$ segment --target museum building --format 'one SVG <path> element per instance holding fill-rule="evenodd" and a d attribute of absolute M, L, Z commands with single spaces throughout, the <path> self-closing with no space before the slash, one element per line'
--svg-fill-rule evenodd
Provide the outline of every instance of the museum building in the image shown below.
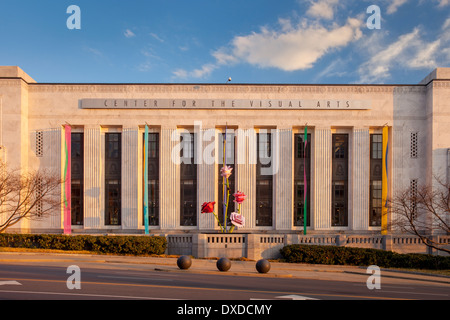
<path fill-rule="evenodd" d="M 224 221 L 222 168 L 224 163 L 233 169 L 228 181 L 231 194 L 241 190 L 246 196 L 240 211 L 246 222 L 236 233 L 307 234 L 385 234 L 393 232 L 388 225 L 393 218 L 386 208 L 387 199 L 402 190 L 424 184 L 433 185 L 435 175 L 450 181 L 450 68 L 437 68 L 418 84 L 390 85 L 234 84 L 182 84 L 38 83 L 17 66 L 2 66 L 0 70 L 0 99 L 1 107 L 0 154 L 7 167 L 28 170 L 48 169 L 64 180 L 60 191 L 61 205 L 39 219 L 24 219 L 7 230 L 11 232 L 142 234 L 172 234 L 221 232 L 214 215 L 200 212 L 204 202 L 215 202 L 215 213 Z M 226 217 L 238 208 L 232 198 Z"/>

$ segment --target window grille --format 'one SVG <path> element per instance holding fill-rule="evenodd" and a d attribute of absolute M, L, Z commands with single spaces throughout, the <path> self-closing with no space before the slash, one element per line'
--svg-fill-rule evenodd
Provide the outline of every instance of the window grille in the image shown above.
<path fill-rule="evenodd" d="M 44 137 L 43 131 L 36 131 L 36 156 L 39 157 L 43 157 L 43 141 L 44 143 L 43 135 Z"/>
<path fill-rule="evenodd" d="M 411 158 L 418 158 L 418 134 L 416 131 L 415 133 L 411 133 L 411 148 L 410 150 Z"/>
<path fill-rule="evenodd" d="M 410 191 L 411 209 L 411 216 L 414 220 L 417 216 L 417 193 L 418 183 L 417 179 L 412 179 L 410 182 Z"/>

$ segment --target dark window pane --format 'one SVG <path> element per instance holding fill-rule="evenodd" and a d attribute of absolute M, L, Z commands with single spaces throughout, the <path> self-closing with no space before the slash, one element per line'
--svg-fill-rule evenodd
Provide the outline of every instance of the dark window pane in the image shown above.
<path fill-rule="evenodd" d="M 307 142 L 305 150 L 304 134 L 295 134 L 294 139 L 294 226 L 304 226 L 304 210 L 305 202 L 304 195 L 305 183 L 304 178 L 306 172 L 307 197 L 306 201 L 307 215 L 307 226 L 310 226 L 310 187 L 311 165 L 311 135 L 307 134 Z"/>
<path fill-rule="evenodd" d="M 71 136 L 71 221 L 73 225 L 83 225 L 83 193 L 84 195 L 83 186 L 84 158 L 84 133 L 72 133 Z"/>
<path fill-rule="evenodd" d="M 106 133 L 105 136 L 105 199 L 105 225 L 121 225 L 121 133 Z"/>
<path fill-rule="evenodd" d="M 147 160 L 148 170 L 148 224 L 151 226 L 155 226 L 159 225 L 159 133 L 148 133 L 148 144 L 147 148 L 148 156 Z M 145 144 L 145 133 L 143 141 Z M 143 225 L 146 222 L 143 220 Z M 143 219 L 145 219 L 145 217 L 143 214 Z"/>
<path fill-rule="evenodd" d="M 381 197 L 382 191 L 382 147 L 382 134 L 371 134 L 370 138 L 371 144 L 370 171 L 370 181 L 369 188 L 370 193 L 369 220 L 369 226 L 381 226 L 381 219 L 382 201 Z"/>
<path fill-rule="evenodd" d="M 257 158 L 256 181 L 256 226 L 272 226 L 273 220 L 273 175 L 262 175 L 262 168 L 270 167 L 271 165 L 267 158 L 271 156 L 271 140 L 272 142 L 271 134 L 265 133 L 258 134 L 257 135 Z"/>
<path fill-rule="evenodd" d="M 332 226 L 348 226 L 348 151 L 348 134 L 333 134 L 332 139 L 333 148 L 332 169 L 333 169 L 332 176 Z"/>
<path fill-rule="evenodd" d="M 197 167 L 194 160 L 195 154 L 195 135 L 191 133 L 187 134 L 183 133 L 181 137 L 182 148 L 180 154 L 181 159 L 180 168 L 180 226 L 197 226 Z"/>
<path fill-rule="evenodd" d="M 106 218 L 105 225 L 121 225 L 121 188 L 120 181 L 116 180 L 108 180 L 105 185 L 106 200 L 105 204 Z"/>
<path fill-rule="evenodd" d="M 72 225 L 83 225 L 83 191 L 81 182 L 78 180 L 72 180 L 71 183 L 71 221 Z"/>

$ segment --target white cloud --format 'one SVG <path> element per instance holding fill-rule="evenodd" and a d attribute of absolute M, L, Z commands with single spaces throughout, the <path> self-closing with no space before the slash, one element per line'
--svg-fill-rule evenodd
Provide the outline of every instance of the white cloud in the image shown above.
<path fill-rule="evenodd" d="M 223 48 L 216 51 L 212 54 L 216 60 L 217 64 L 221 65 L 225 65 L 230 63 L 234 63 L 238 61 L 237 57 L 236 57 L 231 54 L 226 53 L 225 49 Z"/>
<path fill-rule="evenodd" d="M 338 0 L 319 0 L 315 2 L 312 2 L 310 7 L 307 12 L 307 15 L 317 18 L 322 18 L 331 20 L 334 16 L 334 12 L 335 8 L 338 3 Z"/>
<path fill-rule="evenodd" d="M 103 56 L 103 53 L 99 50 L 95 48 L 89 47 L 84 47 L 84 49 L 85 51 L 90 53 L 94 55 L 94 56 L 101 57 Z"/>
<path fill-rule="evenodd" d="M 178 69 L 172 72 L 172 74 L 177 78 L 182 79 L 186 79 L 188 76 L 188 72 L 186 70 L 182 69 Z"/>
<path fill-rule="evenodd" d="M 172 72 L 173 76 L 177 79 L 181 79 L 196 78 L 196 79 L 201 78 L 205 78 L 209 76 L 217 67 L 216 65 L 212 64 L 206 64 L 201 67 L 201 68 L 193 70 L 194 71 L 188 71 L 184 69 L 178 69 Z"/>
<path fill-rule="evenodd" d="M 158 35 L 154 33 L 152 33 L 148 34 L 158 41 L 162 43 L 164 42 L 164 40 L 158 36 Z"/>
<path fill-rule="evenodd" d="M 330 30 L 319 24 L 315 24 L 308 26 L 298 26 L 286 32 L 278 32 L 264 28 L 258 33 L 253 33 L 249 35 L 235 37 L 232 43 L 231 56 L 238 60 L 246 62 L 250 64 L 265 68 L 272 67 L 286 71 L 303 70 L 313 67 L 314 63 L 326 54 L 333 50 L 346 46 L 353 41 L 361 37 L 361 21 L 354 19 L 348 19 L 346 24 L 341 26 L 334 25 Z"/>
<path fill-rule="evenodd" d="M 444 23 L 442 27 L 442 30 L 444 30 L 450 27 L 450 18 L 447 18 L 447 19 Z"/>
<path fill-rule="evenodd" d="M 124 35 L 126 38 L 130 38 L 135 36 L 135 35 L 130 29 L 126 29 L 125 33 L 124 31 Z"/>
<path fill-rule="evenodd" d="M 318 82 L 325 78 L 334 77 L 340 77 L 344 76 L 348 74 L 348 67 L 347 62 L 340 58 L 336 58 L 338 59 L 333 60 L 325 69 L 320 72 L 313 78 L 313 82 Z"/>
<path fill-rule="evenodd" d="M 426 44 L 422 47 L 421 45 L 416 54 L 407 64 L 412 68 L 432 68 L 437 66 L 436 58 L 436 54 L 441 44 L 441 40 L 436 40 L 436 41 Z"/>
<path fill-rule="evenodd" d="M 189 77 L 201 78 L 207 76 L 220 66 L 238 63 L 245 63 L 263 68 L 275 68 L 285 71 L 305 70 L 313 67 L 320 58 L 334 50 L 345 47 L 362 36 L 361 28 L 363 24 L 360 20 L 349 18 L 344 25 L 340 26 L 334 23 L 328 28 L 317 22 L 308 23 L 308 21 L 303 20 L 294 26 L 289 19 L 279 19 L 280 31 L 264 27 L 258 32 L 254 32 L 248 35 L 234 37 L 228 46 L 220 48 L 212 53 L 216 62 L 206 64 L 195 71 L 177 70 L 173 73 L 176 78 Z"/>
<path fill-rule="evenodd" d="M 359 83 L 376 83 L 383 82 L 389 79 L 393 70 L 398 68 L 407 69 L 426 69 L 430 70 L 448 62 L 449 57 L 447 49 L 450 43 L 450 37 L 446 36 L 450 23 L 445 22 L 442 29 L 442 33 L 437 36 L 437 40 L 429 39 L 425 39 L 419 27 L 414 28 L 412 32 L 399 36 L 397 40 L 386 46 L 381 43 L 381 39 L 377 39 L 373 45 L 375 47 L 385 47 L 384 50 L 371 54 L 369 59 L 359 67 L 358 71 L 360 78 Z"/>
<path fill-rule="evenodd" d="M 360 82 L 365 83 L 372 83 L 384 81 L 390 77 L 390 70 L 397 58 L 402 57 L 406 60 L 404 54 L 408 49 L 410 50 L 414 43 L 417 43 L 419 36 L 419 30 L 417 27 L 413 32 L 400 36 L 397 41 L 391 44 L 385 49 L 377 53 L 359 67 Z"/>
<path fill-rule="evenodd" d="M 392 14 L 396 12 L 400 6 L 404 5 L 408 0 L 392 0 L 392 1 L 388 8 L 387 9 L 387 14 Z"/>
<path fill-rule="evenodd" d="M 191 72 L 191 76 L 195 78 L 203 78 L 209 76 L 212 72 L 213 70 L 217 68 L 214 64 L 204 64 L 200 69 L 196 69 Z"/>
<path fill-rule="evenodd" d="M 437 8 L 442 8 L 448 5 L 450 5 L 450 0 L 431 0 L 431 1 L 437 5 Z M 419 4 L 422 5 L 429 5 L 430 1 L 430 0 L 419 0 Z"/>
<path fill-rule="evenodd" d="M 152 66 L 150 62 L 146 61 L 147 62 L 142 63 L 137 67 L 138 71 L 143 72 L 149 72 L 147 71 L 151 70 Z"/>

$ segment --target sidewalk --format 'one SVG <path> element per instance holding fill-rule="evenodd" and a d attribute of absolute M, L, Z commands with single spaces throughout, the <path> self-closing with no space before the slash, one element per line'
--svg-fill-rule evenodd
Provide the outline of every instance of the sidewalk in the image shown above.
<path fill-rule="evenodd" d="M 177 258 L 159 257 L 145 257 L 102 255 L 60 253 L 4 252 L 0 252 L 0 264 L 5 263 L 31 264 L 38 265 L 57 265 L 68 266 L 74 264 L 79 266 L 88 265 L 93 268 L 129 268 L 152 271 L 169 272 L 179 272 L 228 275 L 263 277 L 296 278 L 323 280 L 334 280 L 356 282 L 365 282 L 372 273 L 367 273 L 367 267 L 326 265 L 293 264 L 277 262 L 271 262 L 270 272 L 263 274 L 258 273 L 256 269 L 256 261 L 231 261 L 231 268 L 226 272 L 221 272 L 216 268 L 216 259 L 192 259 L 192 266 L 187 270 L 180 270 L 177 265 Z M 423 283 L 450 286 L 450 277 L 445 276 L 425 274 L 419 272 L 399 271 L 388 269 L 381 269 L 381 274 L 384 283 L 389 283 L 415 280 Z"/>

